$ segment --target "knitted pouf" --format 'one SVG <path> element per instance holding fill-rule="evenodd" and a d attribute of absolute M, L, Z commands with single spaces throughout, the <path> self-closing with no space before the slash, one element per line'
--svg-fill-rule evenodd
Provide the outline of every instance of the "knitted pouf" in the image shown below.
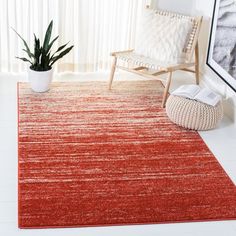
<path fill-rule="evenodd" d="M 170 95 L 167 101 L 166 106 L 166 111 L 168 116 L 172 122 L 183 127 L 188 129 L 199 130 L 209 130 L 215 128 L 220 121 L 222 120 L 223 116 L 223 109 L 222 102 L 220 102 L 214 107 L 197 101 L 177 96 Z"/>

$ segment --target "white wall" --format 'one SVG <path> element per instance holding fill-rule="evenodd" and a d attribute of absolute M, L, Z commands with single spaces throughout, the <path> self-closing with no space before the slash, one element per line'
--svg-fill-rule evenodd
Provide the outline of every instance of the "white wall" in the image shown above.
<path fill-rule="evenodd" d="M 199 15 L 203 15 L 204 17 L 203 23 L 201 31 L 199 43 L 200 43 L 200 55 L 201 71 L 203 76 L 202 81 L 204 85 L 209 87 L 222 95 L 224 99 L 224 105 L 225 113 L 234 121 L 236 126 L 236 93 L 229 88 L 225 83 L 206 66 L 206 59 L 210 27 L 213 10 L 214 4 L 214 0 L 153 0 L 154 7 L 160 8 L 187 14 Z"/>
<path fill-rule="evenodd" d="M 186 14 L 192 13 L 193 5 L 193 0 L 153 0 L 154 2 L 154 6 L 158 7 L 160 9 L 167 9 L 171 11 L 174 11 Z"/>

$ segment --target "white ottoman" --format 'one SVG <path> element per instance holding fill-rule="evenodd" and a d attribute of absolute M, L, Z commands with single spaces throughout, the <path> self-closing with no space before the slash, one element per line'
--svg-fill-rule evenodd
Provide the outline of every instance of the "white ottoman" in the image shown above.
<path fill-rule="evenodd" d="M 220 121 L 222 120 L 223 116 L 223 109 L 222 102 L 220 102 L 214 107 L 197 101 L 177 96 L 170 95 L 167 101 L 166 106 L 166 111 L 168 116 L 172 122 L 185 128 L 195 130 L 209 130 L 215 128 Z"/>

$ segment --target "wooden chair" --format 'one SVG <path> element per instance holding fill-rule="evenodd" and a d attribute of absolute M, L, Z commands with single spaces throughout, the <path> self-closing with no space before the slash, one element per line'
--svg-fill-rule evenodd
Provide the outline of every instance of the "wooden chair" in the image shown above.
<path fill-rule="evenodd" d="M 165 107 L 166 102 L 168 95 L 173 73 L 178 70 L 195 73 L 196 79 L 196 83 L 199 84 L 200 77 L 199 70 L 199 52 L 198 41 L 199 33 L 202 21 L 202 17 L 192 17 L 165 11 L 158 11 L 158 14 L 168 15 L 174 18 L 186 18 L 190 19 L 193 24 L 192 30 L 186 45 L 183 51 L 185 58 L 184 63 L 169 64 L 159 63 L 155 61 L 151 62 L 150 57 L 148 63 L 146 61 L 142 61 L 143 57 L 136 55 L 134 49 L 130 50 L 123 51 L 117 52 L 112 52 L 110 56 L 114 57 L 113 64 L 111 70 L 109 84 L 109 89 L 111 89 L 114 76 L 116 69 L 117 68 L 133 73 L 149 78 L 158 80 L 165 84 L 162 102 L 162 107 Z M 118 60 L 124 61 L 128 62 L 128 66 L 118 65 Z M 139 66 L 130 67 L 130 63 L 133 59 L 139 62 L 134 64 Z M 168 74 L 167 80 L 157 77 L 164 74 Z M 193 59 L 194 51 L 195 53 L 195 59 Z"/>

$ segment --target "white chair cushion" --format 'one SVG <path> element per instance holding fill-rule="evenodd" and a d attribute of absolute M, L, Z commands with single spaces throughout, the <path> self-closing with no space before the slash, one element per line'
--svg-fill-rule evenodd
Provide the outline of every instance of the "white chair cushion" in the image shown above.
<path fill-rule="evenodd" d="M 155 60 L 160 61 L 171 63 L 181 63 L 185 61 L 185 55 L 183 51 L 187 44 L 193 27 L 193 23 L 190 18 L 173 17 L 173 15 L 163 14 L 156 10 L 146 9 L 144 12 L 139 24 L 140 26 L 138 30 L 135 52 L 140 55 L 151 58 Z"/>

